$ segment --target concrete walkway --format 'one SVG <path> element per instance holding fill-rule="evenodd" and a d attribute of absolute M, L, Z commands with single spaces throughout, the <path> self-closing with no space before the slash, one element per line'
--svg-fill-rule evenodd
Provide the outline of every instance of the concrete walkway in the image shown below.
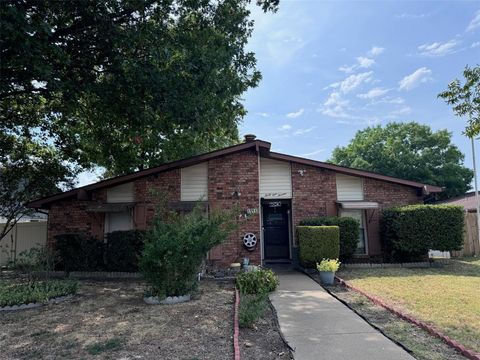
<path fill-rule="evenodd" d="M 307 276 L 297 272 L 278 273 L 280 282 L 279 289 L 269 297 L 277 312 L 282 333 L 289 344 L 294 350 L 294 356 L 296 360 L 334 360 L 385 360 L 415 360 L 407 352 L 377 331 L 361 318 L 348 308 L 329 294 L 314 281 Z"/>

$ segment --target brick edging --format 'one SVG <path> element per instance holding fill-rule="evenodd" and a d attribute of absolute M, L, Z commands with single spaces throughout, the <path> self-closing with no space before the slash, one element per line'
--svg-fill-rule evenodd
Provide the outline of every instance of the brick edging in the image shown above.
<path fill-rule="evenodd" d="M 425 330 L 431 334 L 439 338 L 446 343 L 446 344 L 460 352 L 461 354 L 471 360 L 480 360 L 480 353 L 474 351 L 467 348 L 458 342 L 452 339 L 448 336 L 444 334 L 433 326 L 419 320 L 414 317 L 403 312 L 387 304 L 383 301 L 377 297 L 369 294 L 358 288 L 348 283 L 342 279 L 337 276 L 335 277 L 339 282 L 340 284 L 350 289 L 363 295 L 376 304 L 384 308 L 399 317 Z"/>
<path fill-rule="evenodd" d="M 238 289 L 235 288 L 235 294 L 234 315 L 234 335 L 233 339 L 234 355 L 234 360 L 240 360 L 239 336 L 239 326 L 238 315 L 240 298 Z"/>

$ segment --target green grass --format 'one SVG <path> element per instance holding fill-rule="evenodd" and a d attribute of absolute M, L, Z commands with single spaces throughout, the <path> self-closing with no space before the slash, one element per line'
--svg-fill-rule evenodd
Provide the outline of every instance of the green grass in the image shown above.
<path fill-rule="evenodd" d="M 435 326 L 447 335 L 473 350 L 480 352 L 480 259 L 472 258 L 471 259 L 453 260 L 442 268 L 416 269 L 397 268 L 387 269 L 354 269 L 341 271 L 338 275 L 357 287 L 384 300 L 388 303 L 409 313 L 422 320 Z"/>
<path fill-rule="evenodd" d="M 86 349 L 89 354 L 94 355 L 98 355 L 105 352 L 114 351 L 120 349 L 122 346 L 122 340 L 119 338 L 113 338 L 106 341 L 101 342 L 97 342 L 89 345 Z"/>
<path fill-rule="evenodd" d="M 268 305 L 268 293 L 254 294 L 244 294 L 242 293 L 240 297 L 239 314 L 239 326 L 243 328 L 249 328 L 253 327 L 254 323 L 260 318 L 264 315 Z"/>
<path fill-rule="evenodd" d="M 52 298 L 76 293 L 78 285 L 77 281 L 67 280 L 51 280 L 49 281 L 40 281 L 21 283 L 2 281 L 0 281 L 0 307 L 40 302 L 44 302 Z"/>

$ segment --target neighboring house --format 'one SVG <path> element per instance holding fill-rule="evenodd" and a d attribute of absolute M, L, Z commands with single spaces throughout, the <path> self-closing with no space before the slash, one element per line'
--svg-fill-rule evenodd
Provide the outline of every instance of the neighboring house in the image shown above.
<path fill-rule="evenodd" d="M 259 264 L 271 261 L 291 260 L 296 252 L 295 227 L 304 218 L 318 216 L 352 216 L 360 221 L 362 230 L 359 239 L 358 256 L 378 256 L 382 251 L 379 234 L 379 218 L 383 208 L 405 204 L 422 203 L 424 195 L 431 192 L 440 192 L 441 188 L 411 181 L 274 152 L 270 151 L 270 143 L 260 140 L 251 135 L 241 144 L 130 174 L 113 178 L 38 200 L 28 204 L 33 208 L 49 210 L 48 229 L 48 241 L 53 242 L 56 235 L 67 233 L 81 233 L 102 239 L 105 233 L 117 230 L 146 229 L 151 223 L 158 200 L 152 191 L 162 194 L 171 210 L 188 211 L 199 201 L 208 209 L 228 210 L 238 206 L 244 215 L 239 218 L 239 228 L 225 243 L 214 249 L 208 255 L 213 264 L 222 267 L 248 256 L 253 264 Z M 249 250 L 243 243 L 243 239 L 252 240 L 253 235 L 257 241 L 255 246 Z"/>
<path fill-rule="evenodd" d="M 442 201 L 436 202 L 436 204 L 457 205 L 461 206 L 468 212 L 476 212 L 477 205 L 476 200 L 475 193 L 476 192 L 472 191 L 459 196 L 447 199 Z"/>

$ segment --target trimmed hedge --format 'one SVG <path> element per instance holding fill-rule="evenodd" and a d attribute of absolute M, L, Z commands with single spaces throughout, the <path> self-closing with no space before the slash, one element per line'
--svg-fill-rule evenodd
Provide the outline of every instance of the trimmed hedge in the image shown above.
<path fill-rule="evenodd" d="M 104 268 L 103 254 L 104 250 L 104 243 L 94 238 L 88 238 L 79 234 L 63 234 L 55 237 L 56 242 L 55 245 L 59 255 L 60 260 L 57 266 L 59 270 L 64 270 L 68 272 L 73 271 L 102 271 Z"/>
<path fill-rule="evenodd" d="M 106 235 L 105 262 L 106 270 L 111 271 L 134 272 L 138 271 L 138 265 L 139 259 L 144 247 L 145 231 L 141 230 L 131 230 L 127 231 L 115 231 Z"/>
<path fill-rule="evenodd" d="M 302 266 L 313 268 L 323 259 L 338 259 L 340 246 L 340 231 L 338 226 L 297 226 L 297 237 L 298 241 L 300 262 Z"/>
<path fill-rule="evenodd" d="M 247 272 L 241 274 L 236 277 L 236 284 L 239 290 L 243 294 L 260 294 L 272 292 L 277 288 L 278 284 L 278 278 L 272 270 L 268 269 L 261 269 L 253 271 Z"/>
<path fill-rule="evenodd" d="M 386 255 L 390 260 L 401 261 L 416 259 L 426 255 L 430 249 L 444 251 L 459 250 L 463 247 L 464 217 L 464 212 L 462 207 L 449 205 L 411 205 L 383 210 L 381 229 L 382 238 Z"/>
<path fill-rule="evenodd" d="M 340 249 L 339 256 L 342 261 L 350 259 L 356 251 L 359 239 L 360 225 L 356 219 L 349 217 L 316 217 L 310 218 L 303 219 L 300 223 L 301 226 L 338 226 L 340 230 Z"/>
<path fill-rule="evenodd" d="M 80 234 L 64 234 L 56 236 L 55 247 L 59 255 L 59 262 L 56 266 L 57 270 L 63 270 L 68 272 L 75 271 L 111 271 L 134 272 L 139 271 L 138 267 L 139 257 L 144 248 L 145 230 L 131 230 L 127 231 L 115 231 L 106 235 L 106 243 L 93 237 L 89 238 Z"/>

